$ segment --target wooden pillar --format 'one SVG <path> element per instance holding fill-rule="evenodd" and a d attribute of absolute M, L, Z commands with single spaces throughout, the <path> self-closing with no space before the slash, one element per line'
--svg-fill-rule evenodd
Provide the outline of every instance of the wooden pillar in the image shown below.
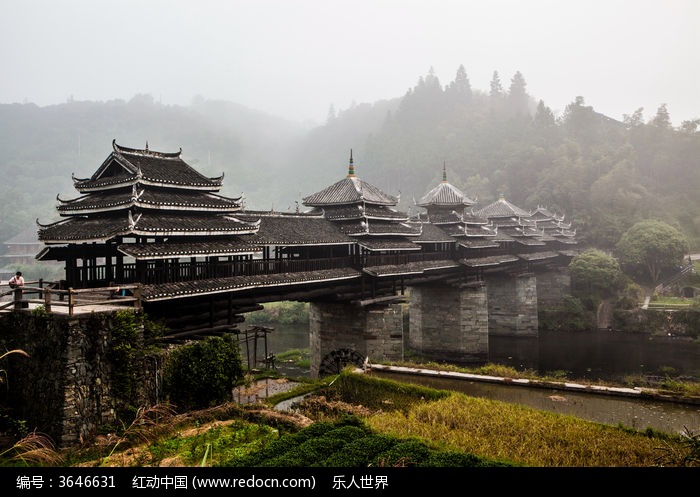
<path fill-rule="evenodd" d="M 123 256 L 121 253 L 117 253 L 116 258 L 116 268 L 113 280 L 118 283 L 123 283 L 127 282 L 124 273 L 123 260 Z"/>

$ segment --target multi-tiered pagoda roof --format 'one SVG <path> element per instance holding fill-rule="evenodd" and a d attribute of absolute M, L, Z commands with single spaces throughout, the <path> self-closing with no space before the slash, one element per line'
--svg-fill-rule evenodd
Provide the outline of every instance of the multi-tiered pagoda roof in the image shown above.
<path fill-rule="evenodd" d="M 394 208 L 399 202 L 397 197 L 387 194 L 377 187 L 359 178 L 355 173 L 353 157 L 351 151 L 347 176 L 328 187 L 303 199 L 303 204 L 313 208 L 311 212 L 322 213 L 325 219 L 334 223 L 340 231 L 355 240 L 357 244 L 370 252 L 420 250 L 420 246 L 410 241 L 421 235 L 420 229 L 410 224 L 408 214 L 398 211 Z"/>
<path fill-rule="evenodd" d="M 475 248 L 498 247 L 498 243 L 494 241 L 498 231 L 489 220 L 476 215 L 471 208 L 477 202 L 466 196 L 460 189 L 448 182 L 446 168 L 443 164 L 442 181 L 419 200 L 416 205 L 423 208 L 427 211 L 421 218 L 424 222 L 424 226 L 428 224 L 438 227 L 442 232 L 455 240 L 462 246 L 466 248 Z"/>
<path fill-rule="evenodd" d="M 91 177 L 82 179 L 74 178 L 74 186 L 81 195 L 71 199 L 58 198 L 57 212 L 63 219 L 55 223 L 39 226 L 38 239 L 49 247 L 36 257 L 42 259 L 65 258 L 65 250 L 52 250 L 52 246 L 100 243 L 105 244 L 117 244 L 120 253 L 139 259 L 153 259 L 192 256 L 216 256 L 258 252 L 258 248 L 240 237 L 258 232 L 260 220 L 242 219 L 236 215 L 242 208 L 241 198 L 231 198 L 220 195 L 223 176 L 209 178 L 196 171 L 182 159 L 181 152 L 166 153 L 120 146 L 115 140 L 110 154 Z M 198 237 L 207 236 L 206 242 Z"/>

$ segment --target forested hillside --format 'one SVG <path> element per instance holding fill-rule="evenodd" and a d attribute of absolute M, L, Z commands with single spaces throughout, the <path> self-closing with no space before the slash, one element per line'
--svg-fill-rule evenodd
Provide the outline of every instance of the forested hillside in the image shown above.
<path fill-rule="evenodd" d="M 148 95 L 138 95 L 129 101 L 87 102 L 72 101 L 44 108 L 31 104 L 0 105 L 0 167 L 5 193 L 0 199 L 0 242 L 39 222 L 54 221 L 56 197 L 75 198 L 71 177 L 89 177 L 110 153 L 113 138 L 121 145 L 170 152 L 182 149 L 182 158 L 208 176 L 224 175 L 224 195 L 245 195 L 247 209 L 287 211 L 302 208 L 301 199 L 344 177 L 352 148 L 357 175 L 394 195 L 400 194 L 400 209 L 416 212 L 413 202 L 439 182 L 445 164 L 449 181 L 483 205 L 502 195 L 525 210 L 545 206 L 572 221 L 581 239 L 600 248 L 612 247 L 634 222 L 646 218 L 659 218 L 685 231 L 691 246 L 700 249 L 700 136 L 697 119 L 674 127 L 663 103 L 645 121 L 643 108 L 633 111 L 620 122 L 600 114 L 581 97 L 574 97 L 562 115 L 556 117 L 543 99 L 529 96 L 524 76 L 518 72 L 504 85 L 495 71 L 487 92 L 472 87 L 464 67 L 458 68 L 454 80 L 443 85 L 431 71 L 403 96 L 331 112 L 325 125 L 311 129 L 228 102 L 198 100 L 187 106 L 163 106 Z"/>

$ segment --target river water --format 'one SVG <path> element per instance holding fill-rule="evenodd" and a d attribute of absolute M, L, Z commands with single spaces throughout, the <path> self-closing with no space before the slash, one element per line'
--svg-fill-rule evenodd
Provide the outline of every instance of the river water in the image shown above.
<path fill-rule="evenodd" d="M 543 332 L 535 338 L 489 337 L 488 362 L 510 366 L 518 370 L 531 370 L 543 374 L 565 373 L 569 380 L 619 381 L 628 376 L 650 375 L 663 377 L 667 375 L 700 382 L 700 341 L 693 341 L 677 337 L 653 337 L 647 334 L 635 334 L 602 330 L 576 333 L 556 332 Z M 459 391 L 470 395 L 526 405 L 535 408 L 613 425 L 619 424 L 640 430 L 651 428 L 669 433 L 683 433 L 687 429 L 694 433 L 700 433 L 700 405 L 689 405 L 658 401 L 519 386 L 508 386 L 497 384 L 400 374 L 371 372 L 380 376 L 437 388 Z M 268 336 L 267 351 L 276 354 L 292 349 L 309 349 L 309 327 L 273 324 L 268 324 L 273 330 Z M 277 362 L 277 368 L 281 373 L 292 377 L 307 376 L 311 372 Z"/>
<path fill-rule="evenodd" d="M 642 375 L 682 377 L 682 379 L 700 381 L 700 340 L 691 340 L 680 337 L 653 337 L 648 334 L 627 333 L 602 330 L 587 332 L 541 332 L 539 337 L 489 337 L 488 360 L 482 361 L 510 366 L 519 371 L 530 370 L 542 375 L 565 374 L 570 379 L 597 381 L 621 381 L 627 376 L 638 376 Z M 273 330 L 268 336 L 268 350 L 276 354 L 294 348 L 309 349 L 309 333 L 307 325 L 281 325 L 273 323 L 269 325 Z M 463 365 L 479 365 L 472 362 Z"/>

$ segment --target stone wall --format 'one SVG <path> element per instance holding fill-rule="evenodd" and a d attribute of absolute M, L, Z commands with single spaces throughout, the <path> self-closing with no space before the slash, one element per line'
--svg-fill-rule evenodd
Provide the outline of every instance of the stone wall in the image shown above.
<path fill-rule="evenodd" d="M 12 408 L 11 415 L 14 419 L 26 420 L 28 429 L 47 434 L 60 448 L 89 440 L 106 427 L 114 424 L 117 420 L 116 410 L 119 399 L 115 399 L 111 388 L 114 365 L 110 362 L 109 354 L 115 313 L 109 312 L 93 313 L 74 317 L 26 311 L 7 314 L 0 317 L 0 345 L 5 350 L 21 349 L 29 355 L 12 354 L 5 359 L 3 367 L 7 372 L 7 384 L 3 392 L 2 403 Z M 157 399 L 152 398 L 155 372 L 146 373 L 149 364 L 144 363 L 139 384 L 139 400 L 148 403 L 156 403 Z"/>
<path fill-rule="evenodd" d="M 492 274 L 486 278 L 488 297 L 489 332 L 493 335 L 512 336 L 538 336 L 538 313 L 537 280 L 534 274 L 512 276 L 500 274 Z"/>
<path fill-rule="evenodd" d="M 550 305 L 562 303 L 564 295 L 571 295 L 571 284 L 570 271 L 568 267 L 559 267 L 549 269 L 543 272 L 537 272 L 536 277 L 538 305 Z"/>

